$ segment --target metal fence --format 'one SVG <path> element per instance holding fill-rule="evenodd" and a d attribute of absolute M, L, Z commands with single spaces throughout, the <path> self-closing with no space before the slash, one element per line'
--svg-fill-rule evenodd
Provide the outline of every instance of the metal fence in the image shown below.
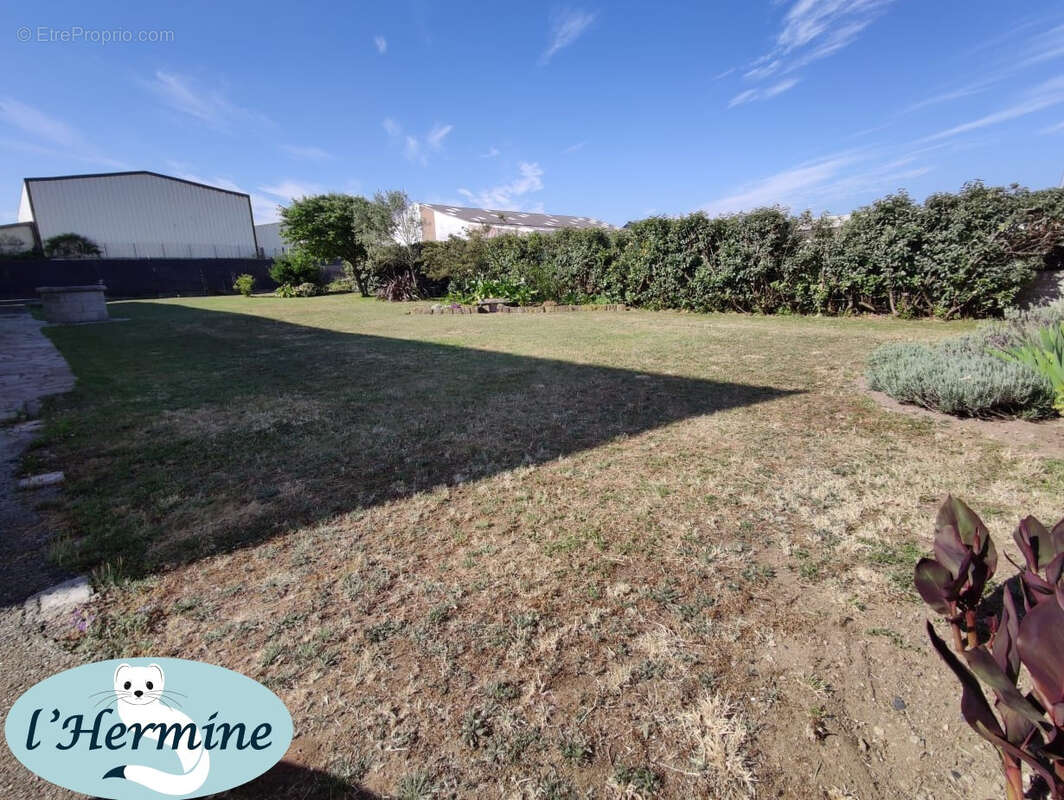
<path fill-rule="evenodd" d="M 252 246 L 200 243 L 174 242 L 109 242 L 96 242 L 101 251 L 101 257 L 107 259 L 233 259 L 258 258 L 262 255 Z"/>
<path fill-rule="evenodd" d="M 253 275 L 256 281 L 256 291 L 269 291 L 277 287 L 268 272 L 272 263 L 269 259 L 181 258 L 164 259 L 160 258 L 126 259 L 22 259 L 0 260 L 0 299 L 36 298 L 38 286 L 53 286 L 105 284 L 108 298 L 133 297 L 152 297 L 231 293 L 234 277 L 245 273 Z"/>

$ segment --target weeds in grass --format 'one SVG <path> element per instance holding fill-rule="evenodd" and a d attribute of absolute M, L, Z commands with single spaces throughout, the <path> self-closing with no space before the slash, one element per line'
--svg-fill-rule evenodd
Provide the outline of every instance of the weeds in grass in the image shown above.
<path fill-rule="evenodd" d="M 436 795 L 435 785 L 430 775 L 425 772 L 415 772 L 402 777 L 398 783 L 396 790 L 396 796 L 398 800 L 433 800 Z"/>
<path fill-rule="evenodd" d="M 468 711 L 463 717 L 460 728 L 460 737 L 469 748 L 478 749 L 485 739 L 492 735 L 493 731 L 490 712 L 482 708 L 475 708 Z"/>
<path fill-rule="evenodd" d="M 752 739 L 750 730 L 737 708 L 724 695 L 714 691 L 707 691 L 700 696 L 694 705 L 680 716 L 679 723 L 691 746 L 689 761 L 707 787 L 708 795 L 723 800 L 753 797 L 756 781 L 749 759 L 748 748 Z"/>
<path fill-rule="evenodd" d="M 587 764 L 592 760 L 594 753 L 593 747 L 589 740 L 579 731 L 563 734 L 559 742 L 559 749 L 565 760 L 576 766 Z"/>
<path fill-rule="evenodd" d="M 652 796 L 656 794 L 663 788 L 664 782 L 660 774 L 647 765 L 628 765 L 620 764 L 614 772 L 614 782 L 623 790 L 637 793 L 641 795 Z"/>

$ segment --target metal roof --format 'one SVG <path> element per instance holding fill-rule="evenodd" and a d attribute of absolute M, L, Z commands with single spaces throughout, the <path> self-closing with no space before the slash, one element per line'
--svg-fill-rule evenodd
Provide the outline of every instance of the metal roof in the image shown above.
<path fill-rule="evenodd" d="M 615 229 L 611 224 L 595 218 L 504 210 L 473 208 L 449 205 L 424 203 L 423 205 L 436 211 L 473 224 L 531 228 L 541 230 L 572 228 L 586 229 L 590 228 Z"/>
<path fill-rule="evenodd" d="M 250 197 L 247 193 L 215 186 L 186 179 L 146 170 L 133 170 L 104 173 L 92 173 L 37 177 L 28 177 L 23 179 L 25 183 L 35 183 L 49 181 L 58 181 L 78 179 L 88 179 L 146 175 L 186 184 L 198 187 L 248 198 L 250 203 Z"/>

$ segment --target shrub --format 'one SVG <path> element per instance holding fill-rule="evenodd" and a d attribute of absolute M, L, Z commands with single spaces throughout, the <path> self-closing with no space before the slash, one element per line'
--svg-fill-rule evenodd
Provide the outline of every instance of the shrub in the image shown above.
<path fill-rule="evenodd" d="M 233 282 L 233 289 L 246 297 L 251 295 L 255 285 L 255 278 L 250 274 L 245 273 L 236 277 Z"/>
<path fill-rule="evenodd" d="M 379 299 L 395 302 L 415 300 L 421 297 L 415 276 L 407 272 L 403 272 L 378 281 L 374 295 Z"/>
<path fill-rule="evenodd" d="M 997 749 L 1005 777 L 1007 800 L 1024 800 L 1023 771 L 1025 766 L 1045 783 L 1041 796 L 1047 792 L 1056 800 L 1064 796 L 1064 661 L 1060 656 L 1064 648 L 1064 518 L 1050 530 L 1031 515 L 1021 520 L 1012 536 L 1025 561 L 1018 574 L 1004 583 L 999 613 L 991 612 L 982 595 L 998 564 L 997 552 L 988 530 L 978 515 L 960 500 L 947 496 L 937 515 L 934 538 L 934 558 L 922 558 L 915 567 L 914 583 L 923 600 L 950 625 L 955 652 L 938 636 L 929 620 L 925 626 L 933 647 L 962 685 L 961 713 L 968 725 Z M 1021 599 L 1024 612 L 1021 616 L 1014 594 Z"/>
<path fill-rule="evenodd" d="M 44 253 L 49 258 L 97 258 L 101 256 L 102 252 L 98 245 L 88 238 L 75 233 L 64 233 L 47 239 L 43 244 Z"/>
<path fill-rule="evenodd" d="M 1016 416 L 1032 418 L 1052 415 L 1052 391 L 1045 379 L 1025 365 L 1006 362 L 986 351 L 983 336 L 974 335 L 934 344 L 908 343 L 889 343 L 875 350 L 868 360 L 867 373 L 870 388 L 887 393 L 896 400 L 959 416 L 986 417 Z"/>
<path fill-rule="evenodd" d="M 1020 344 L 1001 350 L 991 351 L 1007 361 L 1027 366 L 1039 374 L 1052 388 L 1054 395 L 1054 408 L 1059 414 L 1064 415 L 1064 323 L 1041 328 Z"/>
<path fill-rule="evenodd" d="M 305 282 L 298 285 L 293 288 L 293 296 L 298 297 L 311 297 L 320 293 L 320 288 L 317 284 L 309 282 Z"/>
<path fill-rule="evenodd" d="M 274 258 L 273 263 L 269 271 L 271 278 L 280 286 L 285 285 L 295 287 L 305 283 L 310 283 L 316 286 L 323 282 L 323 273 L 319 262 L 306 251 L 300 248 L 294 248 L 288 252 Z"/>
<path fill-rule="evenodd" d="M 349 278 L 345 277 L 336 279 L 328 283 L 325 287 L 325 292 L 330 293 L 345 293 L 352 292 L 354 288 L 352 280 Z"/>

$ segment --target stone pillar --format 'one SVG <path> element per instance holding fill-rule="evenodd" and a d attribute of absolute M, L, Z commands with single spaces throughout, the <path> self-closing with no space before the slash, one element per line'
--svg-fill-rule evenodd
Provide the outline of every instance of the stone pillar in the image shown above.
<path fill-rule="evenodd" d="M 47 322 L 63 324 L 104 321 L 109 318 L 105 300 L 106 286 L 100 285 L 53 287 L 38 287 L 37 291 L 41 297 L 44 315 Z"/>

